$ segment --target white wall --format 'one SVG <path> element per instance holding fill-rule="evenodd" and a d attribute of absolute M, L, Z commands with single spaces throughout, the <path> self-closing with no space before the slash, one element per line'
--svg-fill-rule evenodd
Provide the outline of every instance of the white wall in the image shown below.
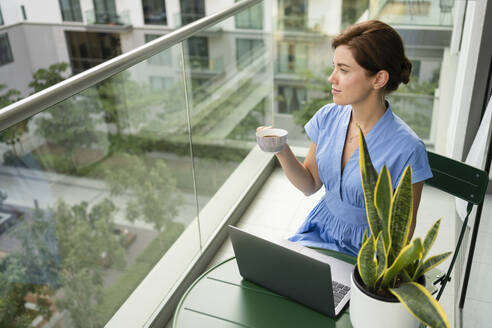
<path fill-rule="evenodd" d="M 308 19 L 314 22 L 322 22 L 323 30 L 322 28 L 323 33 L 330 35 L 335 35 L 340 33 L 341 20 L 342 16 L 342 0 L 332 0 L 328 1 L 324 0 L 310 0 L 308 3 Z"/>
<path fill-rule="evenodd" d="M 19 5 L 18 5 L 16 0 L 0 0 L 0 5 L 5 25 L 8 25 L 16 23 L 22 21 L 22 17 Z"/>
<path fill-rule="evenodd" d="M 25 6 L 27 21 L 32 22 L 57 23 L 62 22 L 62 18 L 60 9 L 59 4 L 57 0 L 10 0 L 15 2 L 17 2 L 20 12 L 20 6 L 23 5 Z"/>
<path fill-rule="evenodd" d="M 32 77 L 31 59 L 29 56 L 29 48 L 25 38 L 24 28 L 22 25 L 18 25 L 6 30 L 1 31 L 1 33 L 7 32 L 8 34 L 9 40 L 14 61 L 10 63 L 0 66 L 0 84 L 6 84 L 8 89 L 14 89 L 19 90 L 22 94 L 22 96 L 26 96 L 29 92 L 28 84 Z"/>

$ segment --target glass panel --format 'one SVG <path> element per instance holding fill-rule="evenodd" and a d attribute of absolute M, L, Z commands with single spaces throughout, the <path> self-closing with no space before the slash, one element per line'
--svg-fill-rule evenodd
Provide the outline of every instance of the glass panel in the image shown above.
<path fill-rule="evenodd" d="M 172 66 L 172 58 L 168 52 L 162 52 L 152 57 L 147 61 L 149 65 L 158 66 Z M 145 34 L 145 42 L 149 42 L 163 35 L 151 34 Z"/>
<path fill-rule="evenodd" d="M 180 4 L 181 12 L 180 11 L 181 19 L 181 26 L 188 24 L 200 18 L 205 16 L 205 0 L 180 0 Z"/>
<path fill-rule="evenodd" d="M 180 252 L 180 258 L 173 261 L 165 256 L 172 245 L 197 216 L 192 177 L 189 139 L 182 73 L 180 69 L 150 70 L 148 63 L 143 62 L 0 133 L 0 287 L 0 321 L 11 323 L 21 321 L 29 324 L 62 327 L 103 327 L 159 260 L 166 269 L 159 288 L 159 300 L 164 299 L 199 251 L 198 233 L 194 234 Z M 182 67 L 179 45 L 165 51 L 178 67 Z M 66 68 L 50 72 L 57 82 Z M 41 86 L 37 91 L 50 85 L 41 78 L 36 85 Z"/>
<path fill-rule="evenodd" d="M 260 3 L 255 5 L 249 9 L 236 15 L 235 20 L 236 28 L 251 29 L 263 29 L 263 9 L 264 3 Z M 240 0 L 235 0 L 236 3 Z"/>
<path fill-rule="evenodd" d="M 273 77 L 271 55 L 271 33 L 263 31 L 254 34 L 254 39 L 246 39 L 242 33 L 229 30 L 213 32 L 209 39 L 208 55 L 214 57 L 221 57 L 225 59 L 223 72 L 205 72 L 194 66 L 191 42 L 184 42 L 185 49 L 189 49 L 185 60 L 189 93 L 192 128 L 192 135 L 202 238 L 202 243 L 206 243 L 212 233 L 230 209 L 222 205 L 227 202 L 221 201 L 212 209 L 206 206 L 214 199 L 224 197 L 228 199 L 240 196 L 242 191 L 237 187 L 223 195 L 220 189 L 256 144 L 255 139 L 256 127 L 271 122 L 272 109 Z M 223 26 L 234 26 L 237 16 L 220 23 Z M 213 210 L 213 215 L 207 215 Z M 229 55 L 235 52 L 236 56 Z"/>

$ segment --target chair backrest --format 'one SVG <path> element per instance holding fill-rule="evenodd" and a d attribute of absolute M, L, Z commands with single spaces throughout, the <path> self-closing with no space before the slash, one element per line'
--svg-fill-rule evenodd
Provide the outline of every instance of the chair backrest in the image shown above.
<path fill-rule="evenodd" d="M 426 183 L 436 188 L 446 192 L 473 204 L 481 204 L 486 193 L 488 181 L 488 174 L 484 171 L 447 157 L 436 154 L 432 152 L 428 152 L 428 157 L 431 169 L 434 177 L 425 181 Z"/>
<path fill-rule="evenodd" d="M 487 172 L 455 160 L 428 151 L 429 163 L 433 174 L 433 178 L 426 180 L 426 183 L 438 189 L 460 198 L 468 202 L 466 217 L 465 217 L 460 230 L 460 234 L 455 248 L 451 262 L 445 275 L 441 276 L 434 284 L 441 283 L 436 299 L 439 300 L 448 281 L 450 281 L 451 272 L 457 259 L 458 254 L 461 247 L 469 216 L 472 210 L 473 204 L 477 205 L 483 202 L 486 192 L 489 178 Z M 473 256 L 473 246 L 470 246 L 471 256 Z"/>

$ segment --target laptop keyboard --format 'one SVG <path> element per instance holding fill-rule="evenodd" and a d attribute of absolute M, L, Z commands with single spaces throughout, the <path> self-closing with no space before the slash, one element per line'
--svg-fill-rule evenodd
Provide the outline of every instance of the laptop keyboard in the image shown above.
<path fill-rule="evenodd" d="M 342 284 L 335 281 L 332 281 L 332 287 L 334 298 L 334 306 L 337 307 L 338 305 L 348 292 L 351 289 L 347 286 Z"/>

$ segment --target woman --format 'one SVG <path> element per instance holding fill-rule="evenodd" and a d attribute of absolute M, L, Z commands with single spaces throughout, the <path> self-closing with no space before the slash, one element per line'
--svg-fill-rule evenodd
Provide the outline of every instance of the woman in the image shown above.
<path fill-rule="evenodd" d="M 312 141 L 304 163 L 299 162 L 287 145 L 276 155 L 288 179 L 306 195 L 311 195 L 324 186 L 326 193 L 310 214 L 294 236 L 289 239 L 308 246 L 319 247 L 339 251 L 356 256 L 360 248 L 364 231 L 370 232 L 367 222 L 358 159 L 358 126 L 360 126 L 366 139 L 373 164 L 378 172 L 385 163 L 389 169 L 395 189 L 406 166 L 411 164 L 414 201 L 414 212 L 409 236 L 411 237 L 415 228 L 416 216 L 424 181 L 432 176 L 430 169 L 424 144 L 411 129 L 399 118 L 393 114 L 390 106 L 384 96 L 397 89 L 400 83 L 408 83 L 412 65 L 405 55 L 402 40 L 395 30 L 386 24 L 378 21 L 368 21 L 351 26 L 333 40 L 334 55 L 333 60 L 334 70 L 328 80 L 332 85 L 333 103 L 322 107 L 305 126 L 306 133 Z"/>

